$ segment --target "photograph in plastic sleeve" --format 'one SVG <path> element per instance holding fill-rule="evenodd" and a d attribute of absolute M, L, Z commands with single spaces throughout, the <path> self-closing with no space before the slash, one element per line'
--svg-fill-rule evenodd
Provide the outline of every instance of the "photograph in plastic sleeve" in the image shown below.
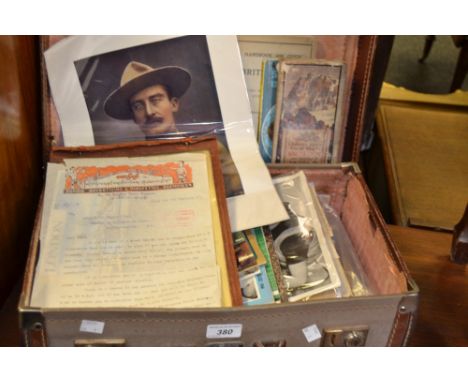
<path fill-rule="evenodd" d="M 60 118 L 65 146 L 107 144 L 129 141 L 154 140 L 193 137 L 215 134 L 217 138 L 232 229 L 236 231 L 266 224 L 286 218 L 286 214 L 277 196 L 257 148 L 236 38 L 227 36 L 75 36 L 60 41 L 44 52 L 51 91 Z M 257 214 L 251 214 L 251 205 L 256 205 L 259 209 Z"/>
<path fill-rule="evenodd" d="M 273 145 L 273 161 L 288 163 L 328 163 L 338 161 L 339 155 L 340 142 L 342 135 L 342 109 L 345 75 L 345 64 L 318 60 L 285 60 L 279 62 L 278 75 L 278 86 Z"/>
<path fill-rule="evenodd" d="M 274 250 L 279 258 L 284 282 L 286 286 L 289 301 L 296 301 L 336 288 L 342 284 L 334 263 L 332 255 L 329 250 L 320 220 L 315 209 L 308 183 L 303 172 L 292 174 L 274 179 L 275 186 L 289 214 L 289 220 L 269 226 L 274 240 Z"/>
<path fill-rule="evenodd" d="M 348 288 L 353 296 L 365 296 L 375 294 L 375 289 L 371 284 L 369 279 L 365 272 L 357 254 L 353 244 L 339 216 L 330 204 L 330 200 L 329 195 L 318 195 L 320 205 L 323 206 L 324 218 L 329 226 L 334 238 L 333 242 L 337 252 L 339 253 L 339 259 L 346 277 L 340 279 L 348 282 Z"/>
<path fill-rule="evenodd" d="M 178 38 L 130 47 L 77 60 L 74 63 L 91 121 L 94 140 L 95 144 L 108 144 L 117 142 L 165 139 L 213 134 L 217 136 L 219 152 L 221 156 L 226 192 L 227 197 L 243 194 L 242 183 L 228 148 L 212 70 L 206 37 L 202 36 L 186 36 Z M 177 52 L 184 52 L 183 58 Z"/>

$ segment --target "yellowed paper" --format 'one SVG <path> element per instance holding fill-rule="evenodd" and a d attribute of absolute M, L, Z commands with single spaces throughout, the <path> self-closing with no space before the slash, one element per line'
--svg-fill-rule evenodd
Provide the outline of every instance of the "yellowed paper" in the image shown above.
<path fill-rule="evenodd" d="M 224 251 L 224 242 L 222 234 L 222 230 L 215 187 L 212 165 L 211 161 L 207 161 L 208 178 L 211 200 L 212 223 L 214 231 L 216 251 L 216 260 L 221 272 L 222 296 L 223 306 L 232 306 L 232 301 L 231 297 L 226 258 Z"/>
<path fill-rule="evenodd" d="M 206 307 L 219 307 L 220 298 L 218 284 L 218 276 L 217 267 L 212 268 L 183 270 L 166 273 L 144 272 L 106 273 L 96 272 L 66 275 L 46 275 L 43 280 L 45 284 L 54 286 L 46 292 L 36 297 L 36 303 L 40 303 L 40 307 L 58 308 L 84 307 L 95 308 L 117 307 L 121 308 L 132 307 L 185 308 Z"/>
<path fill-rule="evenodd" d="M 107 293 L 109 307 L 138 303 L 158 304 L 163 302 L 165 306 L 178 306 L 191 299 L 198 304 L 205 300 L 210 306 L 230 305 L 229 289 L 225 290 L 224 285 L 228 285 L 223 243 L 208 153 L 198 152 L 153 157 L 73 160 L 67 160 L 67 166 L 57 176 L 56 194 L 45 229 L 33 292 L 32 306 L 44 306 L 52 302 L 61 306 L 69 306 L 65 295 L 72 296 L 76 305 L 84 301 L 76 298 L 80 289 L 78 278 L 87 280 L 87 295 L 93 297 L 85 301 L 87 305 L 102 292 L 98 289 L 93 289 L 94 281 L 106 279 L 111 285 L 131 279 L 133 287 L 126 291 L 126 301 L 120 296 L 113 301 Z M 135 294 L 157 289 L 161 291 L 181 279 L 174 276 L 176 272 L 183 273 L 184 279 L 173 299 L 163 296 L 144 298 Z M 148 290 L 143 288 L 141 274 L 152 274 Z M 194 282 L 200 279 L 199 269 L 210 270 L 207 276 L 207 282 Z M 196 283 L 198 291 L 191 291 Z M 209 295 L 218 300 L 205 299 Z"/>

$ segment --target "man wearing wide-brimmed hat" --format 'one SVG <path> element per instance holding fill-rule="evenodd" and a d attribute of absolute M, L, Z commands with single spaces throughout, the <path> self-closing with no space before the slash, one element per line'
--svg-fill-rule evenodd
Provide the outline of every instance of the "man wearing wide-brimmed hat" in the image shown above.
<path fill-rule="evenodd" d="M 187 70 L 174 66 L 167 66 L 154 69 L 142 63 L 132 61 L 126 67 L 122 75 L 120 87 L 111 93 L 105 102 L 104 109 L 107 114 L 114 118 L 124 120 L 133 119 L 139 126 L 147 138 L 158 137 L 165 134 L 177 133 L 174 117 L 174 113 L 179 110 L 179 100 L 190 86 L 191 76 Z"/>
<path fill-rule="evenodd" d="M 181 135 L 176 126 L 174 114 L 179 110 L 179 101 L 191 84 L 191 75 L 187 70 L 174 66 L 167 66 L 159 68 L 153 68 L 142 63 L 132 61 L 125 68 L 121 78 L 120 87 L 111 93 L 104 103 L 104 110 L 111 117 L 122 120 L 133 119 L 145 135 L 146 139 L 166 138 L 173 135 Z M 242 193 L 242 187 L 239 175 L 227 148 L 218 141 L 218 145 L 224 177 L 224 181 L 227 195 L 232 196 Z"/>

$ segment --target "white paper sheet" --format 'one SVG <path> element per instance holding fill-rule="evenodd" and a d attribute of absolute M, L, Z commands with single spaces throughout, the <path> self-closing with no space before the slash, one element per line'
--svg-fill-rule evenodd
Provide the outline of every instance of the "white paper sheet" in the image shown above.
<path fill-rule="evenodd" d="M 228 147 L 241 179 L 245 194 L 228 198 L 228 206 L 232 232 L 273 223 L 287 219 L 287 214 L 273 186 L 268 172 L 260 156 L 256 141 L 247 92 L 244 80 L 236 36 L 207 36 L 207 43 Z M 50 87 L 60 119 L 66 146 L 89 146 L 95 144 L 90 116 L 74 63 L 83 58 L 154 42 L 169 40 L 175 36 L 76 36 L 62 40 L 45 52 L 45 57 Z"/>

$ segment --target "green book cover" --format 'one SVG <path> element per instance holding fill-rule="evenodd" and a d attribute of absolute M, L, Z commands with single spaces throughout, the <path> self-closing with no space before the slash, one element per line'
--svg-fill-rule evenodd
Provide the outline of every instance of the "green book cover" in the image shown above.
<path fill-rule="evenodd" d="M 263 253 L 266 260 L 266 264 L 265 265 L 266 271 L 273 295 L 275 301 L 280 301 L 281 298 L 277 282 L 276 281 L 275 275 L 272 267 L 271 260 L 263 230 L 260 226 L 251 230 L 255 237 L 257 241 L 258 245 Z"/>

